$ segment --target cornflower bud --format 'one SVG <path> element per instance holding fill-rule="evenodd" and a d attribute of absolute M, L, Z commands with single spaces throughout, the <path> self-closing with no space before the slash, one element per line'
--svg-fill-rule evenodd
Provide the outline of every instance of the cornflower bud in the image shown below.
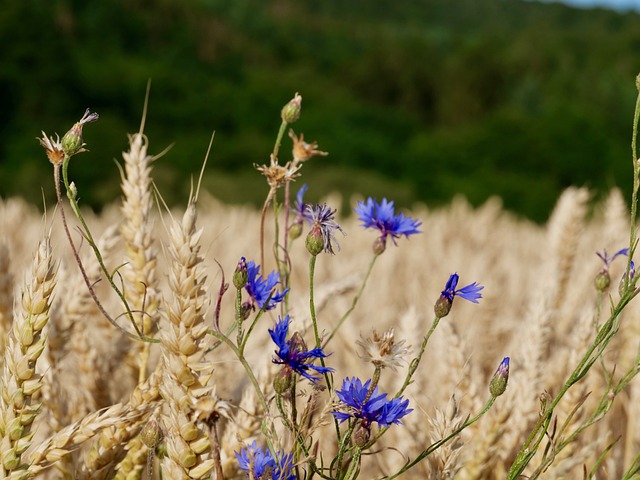
<path fill-rule="evenodd" d="M 601 270 L 596 276 L 594 280 L 594 284 L 596 288 L 599 292 L 603 292 L 607 290 L 610 285 L 611 281 L 610 275 L 608 270 Z"/>
<path fill-rule="evenodd" d="M 503 394 L 506 389 L 508 381 L 509 375 L 509 367 L 510 357 L 505 357 L 494 374 L 489 387 L 490 393 L 494 398 L 499 396 Z"/>
<path fill-rule="evenodd" d="M 163 438 L 163 433 L 158 423 L 155 419 L 151 418 L 145 425 L 142 430 L 140 435 L 142 442 L 150 449 L 154 450 Z"/>
<path fill-rule="evenodd" d="M 324 249 L 325 244 L 323 235 L 320 226 L 317 224 L 312 227 L 305 240 L 305 245 L 308 251 L 311 255 L 316 256 L 321 253 Z"/>
<path fill-rule="evenodd" d="M 301 108 L 302 97 L 297 92 L 293 98 L 282 108 L 281 113 L 281 117 L 284 122 L 291 124 L 298 120 L 300 116 Z"/>
<path fill-rule="evenodd" d="M 361 422 L 355 429 L 353 435 L 354 442 L 357 446 L 362 448 L 367 444 L 370 439 L 371 434 L 369 424 L 365 425 L 366 421 Z"/>
<path fill-rule="evenodd" d="M 65 155 L 69 157 L 78 153 L 85 151 L 82 136 L 83 128 L 84 124 L 98 120 L 99 117 L 97 113 L 91 113 L 88 108 L 80 121 L 75 123 L 71 129 L 64 135 L 61 141 L 62 150 L 64 151 Z"/>
<path fill-rule="evenodd" d="M 241 257 L 240 261 L 238 263 L 235 271 L 233 277 L 233 283 L 236 289 L 240 290 L 247 284 L 248 278 L 248 272 L 247 265 L 245 257 Z"/>
<path fill-rule="evenodd" d="M 273 381 L 273 385 L 275 392 L 281 395 L 289 391 L 292 385 L 293 381 L 293 371 L 287 364 L 283 369 L 278 372 Z"/>
<path fill-rule="evenodd" d="M 300 237 L 302 233 L 303 229 L 302 221 L 292 224 L 289 230 L 289 237 L 292 241 Z"/>
<path fill-rule="evenodd" d="M 385 251 L 386 247 L 386 237 L 384 236 L 378 236 L 374 242 L 373 247 L 373 251 L 375 255 L 380 255 Z"/>

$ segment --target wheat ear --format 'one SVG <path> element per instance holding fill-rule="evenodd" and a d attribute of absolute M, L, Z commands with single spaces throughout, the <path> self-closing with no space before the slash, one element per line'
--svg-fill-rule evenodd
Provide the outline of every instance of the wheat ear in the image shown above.
<path fill-rule="evenodd" d="M 167 453 L 162 462 L 163 475 L 173 479 L 198 479 L 209 475 L 215 463 L 211 450 L 208 427 L 205 422 L 216 411 L 215 386 L 211 385 L 212 367 L 210 362 L 204 362 L 204 353 L 207 347 L 207 327 L 204 317 L 207 300 L 204 269 L 199 242 L 202 231 L 196 227 L 196 207 L 193 202 L 188 206 L 181 223 L 175 221 L 170 230 L 170 244 L 168 250 L 172 263 L 169 279 L 172 294 L 165 307 L 168 324 L 162 335 L 164 373 L 161 392 L 167 406 L 163 419 L 166 432 Z"/>
<path fill-rule="evenodd" d="M 121 183 L 123 195 L 122 213 L 124 220 L 120 229 L 125 248 L 125 265 L 121 271 L 127 286 L 125 294 L 134 314 L 139 317 L 138 326 L 145 336 L 149 336 L 156 331 L 158 318 L 158 294 L 156 283 L 157 252 L 153 242 L 151 212 L 153 207 L 151 170 L 154 157 L 147 154 L 147 138 L 140 132 L 129 137 L 129 152 L 123 152 L 124 169 L 121 173 Z M 138 383 L 142 382 L 146 374 L 146 367 L 151 345 L 147 342 L 136 342 L 128 352 L 126 362 L 138 373 Z"/>
<path fill-rule="evenodd" d="M 0 245 L 0 357 L 4 353 L 5 339 L 11 327 L 13 320 L 13 285 L 14 279 L 10 269 L 10 261 L 9 248 L 5 242 Z"/>
<path fill-rule="evenodd" d="M 128 413 L 128 419 L 119 424 L 112 424 L 103 426 L 98 440 L 93 445 L 86 457 L 85 461 L 77 475 L 77 480 L 92 480 L 112 478 L 115 467 L 125 456 L 127 452 L 126 448 L 129 442 L 137 436 L 150 415 L 157 407 L 160 399 L 158 386 L 162 376 L 157 369 L 143 384 L 139 384 L 132 394 L 126 409 Z"/>
<path fill-rule="evenodd" d="M 43 375 L 36 373 L 36 363 L 45 348 L 46 335 L 42 332 L 49 320 L 49 314 L 55 282 L 55 272 L 50 242 L 48 237 L 40 242 L 34 256 L 30 269 L 26 275 L 19 310 L 16 314 L 5 348 L 5 356 L 0 389 L 2 394 L 1 404 L 0 433 L 2 437 L 0 444 L 0 453 L 2 478 L 24 474 L 27 468 L 22 459 L 22 454 L 29 448 L 33 434 L 31 427 L 34 420 L 40 411 L 41 405 L 37 400 L 37 395 L 43 384 Z"/>

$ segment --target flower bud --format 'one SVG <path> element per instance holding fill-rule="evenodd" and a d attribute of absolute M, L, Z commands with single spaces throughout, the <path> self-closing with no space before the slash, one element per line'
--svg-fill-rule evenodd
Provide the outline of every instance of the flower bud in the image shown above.
<path fill-rule="evenodd" d="M 385 236 L 381 236 L 376 238 L 373 245 L 373 251 L 375 255 L 380 255 L 385 251 L 386 247 L 386 234 Z"/>
<path fill-rule="evenodd" d="M 367 444 L 370 439 L 370 427 L 362 423 L 355 428 L 353 435 L 354 442 L 357 446 L 362 448 Z"/>
<path fill-rule="evenodd" d="M 594 282 L 596 289 L 600 292 L 605 292 L 610 285 L 611 281 L 609 272 L 606 270 L 602 270 L 595 276 Z"/>
<path fill-rule="evenodd" d="M 289 391 L 292 385 L 293 381 L 293 372 L 291 368 L 286 364 L 283 369 L 277 374 L 273 381 L 274 389 L 277 394 L 281 395 Z"/>
<path fill-rule="evenodd" d="M 305 245 L 308 251 L 311 255 L 316 256 L 324 250 L 324 240 L 321 229 L 319 225 L 314 225 L 310 232 L 308 234 L 306 238 Z"/>
<path fill-rule="evenodd" d="M 64 135 L 61 141 L 61 145 L 65 155 L 69 157 L 78 153 L 85 151 L 82 135 L 84 124 L 95 121 L 99 118 L 97 113 L 91 113 L 88 108 L 80 121 L 75 123 L 71 129 Z"/>
<path fill-rule="evenodd" d="M 281 113 L 281 117 L 284 122 L 291 124 L 298 120 L 300 116 L 301 108 L 302 97 L 297 92 L 293 98 L 282 108 Z"/>
<path fill-rule="evenodd" d="M 240 290 L 245 286 L 248 280 L 248 273 L 246 261 L 245 257 L 241 257 L 240 261 L 238 263 L 235 271 L 233 277 L 233 283 L 236 289 Z"/>
<path fill-rule="evenodd" d="M 442 318 L 446 317 L 449 313 L 451 309 L 452 305 L 452 301 L 446 295 L 441 295 L 437 301 L 434 306 L 434 310 L 435 314 L 438 318 Z"/>
<path fill-rule="evenodd" d="M 289 230 L 289 239 L 294 240 L 300 237 L 302 233 L 303 229 L 303 227 L 302 222 L 297 222 L 292 225 L 291 226 Z"/>
<path fill-rule="evenodd" d="M 509 365 L 510 359 L 509 357 L 505 357 L 494 374 L 489 387 L 490 393 L 494 398 L 499 396 L 503 394 L 506 389 L 508 381 L 509 375 Z"/>

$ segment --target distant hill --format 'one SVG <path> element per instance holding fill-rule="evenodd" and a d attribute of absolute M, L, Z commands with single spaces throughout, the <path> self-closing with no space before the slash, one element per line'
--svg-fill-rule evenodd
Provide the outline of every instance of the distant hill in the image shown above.
<path fill-rule="evenodd" d="M 267 162 L 278 129 L 280 108 L 298 90 L 303 96 L 303 115 L 293 128 L 331 154 L 314 160 L 304 167 L 311 198 L 318 198 L 330 190 L 395 198 L 403 206 L 419 200 L 435 205 L 448 201 L 454 193 L 463 193 L 476 205 L 495 193 L 503 197 L 506 207 L 536 220 L 545 219 L 560 192 L 570 184 L 586 185 L 601 193 L 616 184 L 629 191 L 631 182 L 630 151 L 631 125 L 636 94 L 634 79 L 640 68 L 640 15 L 513 0 L 406 0 L 398 3 L 379 0 L 322 1 L 172 0 L 87 2 L 34 0 L 27 2 L 2 1 L 0 65 L 0 196 L 19 194 L 39 203 L 43 186 L 50 203 L 53 192 L 50 167 L 34 138 L 43 130 L 63 134 L 88 106 L 102 114 L 99 122 L 87 128 L 84 135 L 91 151 L 75 158 L 71 170 L 84 202 L 96 206 L 117 199 L 118 170 L 112 162 L 126 147 L 126 133 L 138 130 L 147 79 L 153 79 L 146 131 L 154 154 L 173 144 L 171 151 L 156 163 L 156 180 L 171 203 L 185 199 L 188 176 L 199 170 L 211 133 L 217 131 L 205 186 L 226 202 L 259 202 L 268 189 L 251 164 Z"/>

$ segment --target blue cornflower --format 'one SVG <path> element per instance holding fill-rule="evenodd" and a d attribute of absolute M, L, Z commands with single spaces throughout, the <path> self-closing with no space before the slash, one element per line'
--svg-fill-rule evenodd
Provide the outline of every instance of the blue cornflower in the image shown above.
<path fill-rule="evenodd" d="M 316 358 L 326 358 L 327 356 L 321 348 L 307 349 L 303 339 L 297 332 L 288 340 L 286 339 L 291 319 L 287 314 L 283 319 L 279 318 L 275 325 L 274 329 L 269 329 L 269 333 L 272 339 L 279 349 L 275 351 L 277 358 L 272 359 L 274 363 L 284 365 L 288 367 L 293 371 L 313 382 L 315 382 L 320 378 L 311 374 L 307 371 L 311 370 L 323 374 L 334 370 L 328 367 L 312 365 L 311 362 Z"/>
<path fill-rule="evenodd" d="M 457 290 L 456 289 L 459 279 L 458 273 L 455 273 L 450 275 L 446 285 L 434 307 L 435 312 L 438 317 L 441 318 L 445 317 L 450 311 L 454 298 L 458 296 L 474 303 L 479 303 L 478 300 L 483 297 L 479 292 L 485 288 L 475 282 Z"/>
<path fill-rule="evenodd" d="M 257 443 L 255 440 L 252 444 L 245 447 L 239 452 L 235 452 L 240 468 L 246 472 L 247 478 L 258 480 L 295 480 L 295 476 L 292 472 L 293 466 L 293 454 L 276 454 L 277 459 L 274 459 L 269 450 L 258 447 Z"/>
<path fill-rule="evenodd" d="M 419 227 L 423 224 L 419 221 L 405 216 L 401 213 L 395 214 L 394 205 L 394 201 L 388 201 L 385 197 L 380 204 L 374 199 L 369 197 L 365 203 L 359 201 L 355 211 L 364 228 L 376 228 L 382 233 L 374 246 L 374 250 L 379 254 L 383 252 L 386 246 L 386 240 L 389 235 L 396 246 L 397 244 L 396 239 L 403 235 L 408 238 L 410 235 L 420 233 Z"/>
<path fill-rule="evenodd" d="M 275 287 L 280 284 L 279 273 L 274 271 L 271 272 L 265 280 L 259 273 L 261 267 L 252 261 L 248 261 L 246 265 L 247 279 L 245 288 L 250 297 L 249 304 L 244 307 L 253 308 L 255 302 L 260 309 L 271 310 L 280 302 L 284 299 L 289 290 L 289 287 L 280 292 L 274 292 Z"/>
<path fill-rule="evenodd" d="M 349 412 L 335 411 L 331 413 L 341 422 L 351 418 L 361 419 L 364 426 L 368 428 L 374 421 L 381 427 L 387 427 L 393 424 L 401 424 L 400 419 L 412 411 L 412 409 L 408 409 L 409 399 L 405 400 L 401 397 L 392 399 L 388 401 L 386 393 L 379 393 L 378 387 L 374 388 L 373 392 L 369 395 L 371 380 L 367 380 L 364 385 L 359 378 L 355 377 L 352 379 L 346 377 L 343 383 L 342 390 L 336 391 L 336 394 L 343 404 L 348 407 Z"/>
<path fill-rule="evenodd" d="M 338 251 L 340 246 L 335 238 L 335 231 L 337 230 L 346 235 L 339 224 L 335 221 L 334 216 L 337 210 L 327 207 L 326 202 L 321 205 L 317 204 L 313 206 L 309 204 L 306 205 L 306 218 L 308 222 L 312 227 L 307 237 L 306 243 L 307 249 L 312 255 L 317 255 L 323 250 L 327 253 L 334 254 L 332 242 L 335 242 Z"/>

